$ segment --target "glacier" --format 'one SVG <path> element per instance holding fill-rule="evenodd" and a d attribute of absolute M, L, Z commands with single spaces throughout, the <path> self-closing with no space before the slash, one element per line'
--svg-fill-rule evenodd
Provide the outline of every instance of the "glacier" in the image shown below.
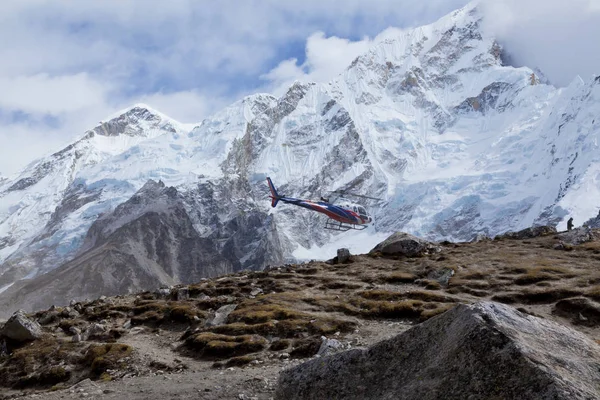
<path fill-rule="evenodd" d="M 0 303 L 24 287 L 14 283 L 39 278 L 97 249 L 89 230 L 99 221 L 111 221 L 104 238 L 140 219 L 140 208 L 118 208 L 135 197 L 150 180 L 176 189 L 176 210 L 184 209 L 194 230 L 222 255 L 223 272 L 244 269 L 260 269 L 275 263 L 334 257 L 336 248 L 349 247 L 354 252 L 366 252 L 389 233 L 400 230 L 433 240 L 469 241 L 481 233 L 490 236 L 535 225 L 553 225 L 562 228 L 570 216 L 579 224 L 597 215 L 600 208 L 600 77 L 576 78 L 566 89 L 552 86 L 534 69 L 509 65 L 506 49 L 482 29 L 483 17 L 475 2 L 429 25 L 384 36 L 366 53 L 355 59 L 340 76 L 328 83 L 294 83 L 280 99 L 266 93 L 248 96 L 194 126 L 184 125 L 144 105 L 136 105 L 109 118 L 63 150 L 32 163 L 16 177 L 0 178 L 0 289 Z M 283 204 L 271 210 L 265 179 L 269 175 L 283 194 L 315 199 L 340 189 L 380 199 L 362 201 L 376 220 L 365 232 L 334 233 L 323 229 L 324 217 Z M 163 212 L 151 201 L 147 212 Z M 187 279 L 169 277 L 169 284 Z M 129 215 L 123 209 L 137 210 Z"/>

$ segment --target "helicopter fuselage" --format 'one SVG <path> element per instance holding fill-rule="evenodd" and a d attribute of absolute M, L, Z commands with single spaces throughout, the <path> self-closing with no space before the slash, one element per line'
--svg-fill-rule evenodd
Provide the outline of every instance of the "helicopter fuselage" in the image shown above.
<path fill-rule="evenodd" d="M 368 216 L 363 206 L 355 204 L 351 204 L 337 205 L 322 201 L 318 202 L 287 197 L 282 197 L 278 199 L 280 201 L 322 213 L 332 219 L 345 224 L 356 225 L 365 225 L 372 222 L 372 218 Z"/>

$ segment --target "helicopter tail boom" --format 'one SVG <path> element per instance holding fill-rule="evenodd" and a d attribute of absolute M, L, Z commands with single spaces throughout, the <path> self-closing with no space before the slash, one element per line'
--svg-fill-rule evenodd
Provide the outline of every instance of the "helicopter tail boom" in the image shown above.
<path fill-rule="evenodd" d="M 283 196 L 279 196 L 276 189 L 271 180 L 270 177 L 267 177 L 267 180 L 271 194 L 271 196 L 270 196 L 272 200 L 271 204 L 273 208 L 276 207 L 279 201 Z"/>

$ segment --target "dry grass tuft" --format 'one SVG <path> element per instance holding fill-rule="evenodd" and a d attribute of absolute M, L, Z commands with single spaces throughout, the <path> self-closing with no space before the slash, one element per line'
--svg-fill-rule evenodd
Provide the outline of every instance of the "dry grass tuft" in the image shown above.
<path fill-rule="evenodd" d="M 288 349 L 290 345 L 290 340 L 284 339 L 279 339 L 272 342 L 268 350 L 275 351 L 280 351 Z"/>
<path fill-rule="evenodd" d="M 564 288 L 560 289 L 548 288 L 549 289 L 533 290 L 528 290 L 521 292 L 511 292 L 502 294 L 498 294 L 492 297 L 492 300 L 508 304 L 522 303 L 523 304 L 549 304 L 565 298 L 581 296 L 583 293 L 580 291 Z"/>
<path fill-rule="evenodd" d="M 403 272 L 396 272 L 389 275 L 384 276 L 380 279 L 384 282 L 389 283 L 411 283 L 415 281 L 415 280 L 419 278 L 415 275 L 411 273 Z"/>
<path fill-rule="evenodd" d="M 303 313 L 297 311 L 279 304 L 253 304 L 249 306 L 237 309 L 229 315 L 229 320 L 233 322 L 244 322 L 250 324 L 266 322 L 272 320 L 283 320 L 308 318 L 307 314 Z"/>
<path fill-rule="evenodd" d="M 89 366 L 93 375 L 98 376 L 110 369 L 112 370 L 125 368 L 127 365 L 123 359 L 132 354 L 133 349 L 130 345 L 114 343 L 113 344 L 95 345 L 91 345 L 88 349 L 82 361 L 84 365 Z"/>
<path fill-rule="evenodd" d="M 183 305 L 174 305 L 170 307 L 169 312 L 169 319 L 174 322 L 191 323 L 196 321 L 202 319 L 206 318 L 206 314 L 198 309 L 193 305 L 185 304 Z"/>
<path fill-rule="evenodd" d="M 394 301 L 384 301 L 362 300 L 356 299 L 351 302 L 357 309 L 358 314 L 365 318 L 418 318 L 422 311 L 423 302 L 414 300 Z"/>
<path fill-rule="evenodd" d="M 306 358 L 314 356 L 318 351 L 322 343 L 321 339 L 317 338 L 308 338 L 304 339 L 299 339 L 294 341 L 292 350 L 289 355 L 293 358 Z"/>
<path fill-rule="evenodd" d="M 255 335 L 229 336 L 210 332 L 205 332 L 189 337 L 185 342 L 185 346 L 192 351 L 195 356 L 202 359 L 217 360 L 221 360 L 233 357 L 240 356 L 260 351 L 266 348 L 268 341 L 262 337 Z"/>
<path fill-rule="evenodd" d="M 445 312 L 455 307 L 457 305 L 453 304 L 441 304 L 443 305 L 439 305 L 436 307 L 431 309 L 427 309 L 422 311 L 420 316 L 420 320 L 423 321 L 444 313 Z"/>

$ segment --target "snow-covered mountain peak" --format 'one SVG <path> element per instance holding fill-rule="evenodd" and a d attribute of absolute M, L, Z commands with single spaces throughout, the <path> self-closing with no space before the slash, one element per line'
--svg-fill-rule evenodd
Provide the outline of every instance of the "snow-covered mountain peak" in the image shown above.
<path fill-rule="evenodd" d="M 137 104 L 123 111 L 106 122 L 102 122 L 90 131 L 98 135 L 110 137 L 114 137 L 122 135 L 129 136 L 138 136 L 148 138 L 155 137 L 166 132 L 176 133 L 178 129 L 182 130 L 179 123 L 159 112 L 143 104 Z"/>

